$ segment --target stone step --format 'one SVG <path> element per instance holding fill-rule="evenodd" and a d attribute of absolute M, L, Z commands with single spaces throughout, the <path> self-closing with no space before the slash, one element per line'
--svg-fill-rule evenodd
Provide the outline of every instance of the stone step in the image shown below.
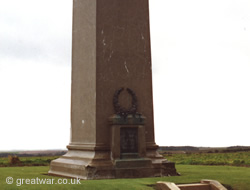
<path fill-rule="evenodd" d="M 138 159 L 139 158 L 139 154 L 137 153 L 122 153 L 121 156 L 122 159 Z"/>
<path fill-rule="evenodd" d="M 180 189 L 181 190 L 210 190 L 210 184 L 202 184 L 198 183 L 200 184 L 187 184 L 177 185 Z"/>
<path fill-rule="evenodd" d="M 215 180 L 201 180 L 201 183 L 187 184 L 182 184 L 176 185 L 176 184 L 171 182 L 167 182 L 161 181 L 157 182 L 156 186 L 158 190 L 227 190 L 224 186 L 217 181 Z"/>
<path fill-rule="evenodd" d="M 152 167 L 152 163 L 151 159 L 143 158 L 140 158 L 136 159 L 121 159 L 115 160 L 115 167 L 118 168 L 139 168 L 146 167 L 144 168 Z"/>

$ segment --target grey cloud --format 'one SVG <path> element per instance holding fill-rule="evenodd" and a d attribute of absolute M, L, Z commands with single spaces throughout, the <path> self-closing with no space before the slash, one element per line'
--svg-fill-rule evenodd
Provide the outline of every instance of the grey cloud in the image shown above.
<path fill-rule="evenodd" d="M 71 55 L 71 27 L 72 13 L 71 7 L 68 7 L 68 1 L 61 1 L 59 6 L 55 10 L 56 4 L 60 2 L 56 0 L 52 1 L 32 1 L 24 0 L 25 4 L 15 0 L 10 3 L 0 2 L 0 59 L 10 60 L 17 59 L 20 61 L 34 61 L 34 63 L 48 62 L 58 64 L 70 65 Z M 39 9 L 39 4 L 42 7 Z"/>

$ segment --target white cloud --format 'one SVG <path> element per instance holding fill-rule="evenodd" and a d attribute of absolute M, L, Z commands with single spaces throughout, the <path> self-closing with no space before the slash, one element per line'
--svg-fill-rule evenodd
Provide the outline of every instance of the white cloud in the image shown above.
<path fill-rule="evenodd" d="M 165 5 L 151 1 L 151 21 L 152 49 L 154 69 L 154 88 L 156 141 L 162 145 L 228 146 L 237 144 L 242 145 L 250 145 L 247 141 L 247 132 L 250 125 L 249 115 L 250 113 L 250 88 L 250 79 L 249 75 L 250 69 L 250 59 L 249 55 L 250 45 L 249 25 L 250 16 L 249 11 L 250 3 L 245 1 L 171 1 L 167 1 Z M 157 18 L 162 18 L 156 22 Z M 168 137 L 166 141 L 165 134 Z"/>
<path fill-rule="evenodd" d="M 13 149 L 11 150 L 22 149 L 43 149 L 64 148 L 69 141 L 70 123 L 69 119 L 70 111 L 70 68 L 65 66 L 58 66 L 46 64 L 37 65 L 32 63 L 20 63 L 1 66 L 0 85 L 1 90 L 0 99 L 0 110 L 2 135 L 0 141 L 0 150 Z"/>

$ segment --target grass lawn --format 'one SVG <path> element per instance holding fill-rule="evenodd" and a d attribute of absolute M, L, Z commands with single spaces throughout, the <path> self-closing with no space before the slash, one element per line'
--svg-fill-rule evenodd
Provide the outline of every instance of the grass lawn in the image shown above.
<path fill-rule="evenodd" d="M 47 184 L 34 185 L 30 184 L 24 184 L 18 187 L 16 182 L 20 182 L 19 178 L 29 179 L 31 180 L 36 178 L 43 179 L 54 179 L 54 183 L 57 183 L 57 180 L 62 178 L 48 176 L 43 174 L 48 173 L 49 167 L 47 166 L 25 167 L 4 167 L 0 168 L 0 189 L 58 189 L 62 190 L 67 189 L 99 190 L 119 190 L 117 189 L 126 190 L 150 190 L 154 189 L 154 184 L 158 181 L 169 181 L 177 183 L 185 183 L 198 182 L 202 179 L 214 179 L 219 181 L 223 184 L 229 185 L 235 190 L 250 190 L 250 168 L 243 167 L 223 166 L 209 166 L 187 165 L 176 165 L 177 169 L 181 174 L 181 176 L 170 177 L 154 178 L 128 179 L 102 180 L 82 180 L 80 184 L 69 184 L 65 185 L 61 184 L 55 184 L 51 185 Z M 6 177 L 10 176 L 14 178 L 14 183 L 11 185 L 6 184 Z M 68 178 L 67 181 L 69 183 L 72 181 Z"/>

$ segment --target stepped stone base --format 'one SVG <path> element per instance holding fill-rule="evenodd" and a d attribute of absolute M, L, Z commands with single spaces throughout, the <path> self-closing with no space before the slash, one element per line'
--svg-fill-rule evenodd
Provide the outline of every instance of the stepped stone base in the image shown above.
<path fill-rule="evenodd" d="M 66 177 L 82 179 L 103 179 L 126 178 L 134 178 L 153 177 L 170 176 L 174 176 L 179 175 L 176 171 L 175 164 L 164 159 L 139 158 L 131 159 L 123 159 L 111 160 L 110 157 L 109 152 L 105 151 L 91 151 L 73 150 L 69 150 L 67 154 L 57 159 L 52 161 L 50 165 L 49 175 L 59 176 Z"/>

